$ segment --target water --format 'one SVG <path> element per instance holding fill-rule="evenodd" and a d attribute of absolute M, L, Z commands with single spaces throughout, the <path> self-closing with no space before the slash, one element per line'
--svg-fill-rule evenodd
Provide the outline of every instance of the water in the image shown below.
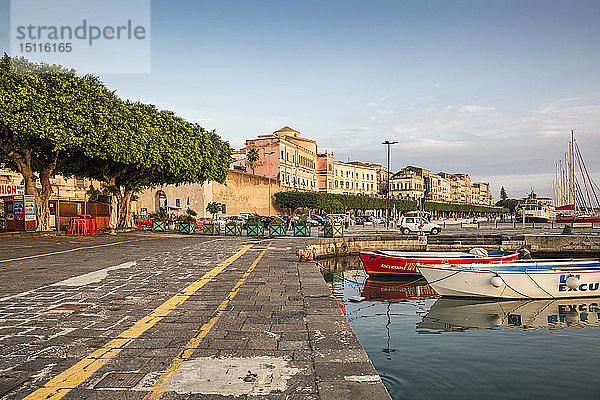
<path fill-rule="evenodd" d="M 379 373 L 393 399 L 563 399 L 567 398 L 600 399 L 600 345 L 600 298 L 553 301 L 549 300 L 523 301 L 487 301 L 438 298 L 424 282 L 412 279 L 404 282 L 367 282 L 358 257 L 320 262 L 324 268 L 324 277 L 330 284 L 336 297 L 343 298 L 349 322 Z M 348 302 L 348 297 L 362 295 L 368 299 L 359 303 Z"/>

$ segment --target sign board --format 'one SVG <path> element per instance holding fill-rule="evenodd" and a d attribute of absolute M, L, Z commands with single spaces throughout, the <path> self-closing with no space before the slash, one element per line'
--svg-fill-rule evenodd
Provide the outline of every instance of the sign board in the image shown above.
<path fill-rule="evenodd" d="M 24 215 L 24 196 L 20 195 L 18 196 L 14 196 L 13 199 L 13 213 L 15 217 L 15 219 L 23 219 Z"/>
<path fill-rule="evenodd" d="M 24 196 L 24 213 L 25 221 L 36 221 L 35 199 L 36 198 L 32 195 L 28 195 Z"/>
<path fill-rule="evenodd" d="M 0 184 L 0 196 L 6 196 L 23 195 L 24 193 L 24 187 L 10 184 Z"/>

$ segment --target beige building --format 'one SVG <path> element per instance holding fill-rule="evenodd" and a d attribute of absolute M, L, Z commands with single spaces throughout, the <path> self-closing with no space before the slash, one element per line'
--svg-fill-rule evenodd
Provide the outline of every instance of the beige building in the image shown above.
<path fill-rule="evenodd" d="M 413 170 L 406 168 L 391 176 L 390 183 L 390 196 L 399 199 L 405 199 L 418 200 L 424 197 L 425 193 L 425 181 L 422 176 L 420 176 Z"/>
<path fill-rule="evenodd" d="M 351 164 L 358 165 L 375 169 L 376 175 L 376 184 L 377 188 L 376 193 L 383 196 L 387 191 L 388 178 L 392 178 L 387 167 L 378 164 L 372 163 L 367 163 L 358 161 L 354 161 L 349 163 Z"/>
<path fill-rule="evenodd" d="M 450 174 L 442 172 L 436 174 L 424 168 L 412 166 L 408 166 L 399 172 L 393 175 L 390 183 L 392 196 L 397 198 L 412 199 L 416 200 L 422 198 L 424 198 L 429 201 L 459 203 L 465 203 L 487 205 L 493 204 L 493 199 L 490 193 L 490 187 L 489 183 L 483 182 L 472 183 L 469 174 L 460 173 L 456 174 Z"/>
<path fill-rule="evenodd" d="M 256 213 L 260 215 L 269 215 L 269 182 L 267 178 L 235 170 L 229 170 L 225 183 L 208 182 L 203 184 L 168 185 L 145 189 L 133 204 L 133 211 L 137 214 L 148 214 L 158 212 L 161 208 L 176 215 L 184 214 L 188 208 L 193 210 L 201 217 L 212 217 L 206 210 L 208 203 L 215 202 L 226 204 L 226 215 L 238 215 L 242 213 Z M 283 190 L 272 180 L 270 190 L 272 195 Z M 283 210 L 277 209 L 271 197 L 271 211 L 273 215 L 282 214 Z"/>
<path fill-rule="evenodd" d="M 489 183 L 485 182 L 476 182 L 472 184 L 473 187 L 472 191 L 474 202 L 478 204 L 482 204 L 493 205 L 494 203 L 493 197 L 490 191 L 490 187 Z"/>
<path fill-rule="evenodd" d="M 333 166 L 334 172 L 334 184 L 331 193 L 340 194 L 350 194 L 373 195 L 377 194 L 377 169 L 370 167 L 361 165 L 357 163 L 347 163 L 339 161 L 335 161 Z"/>

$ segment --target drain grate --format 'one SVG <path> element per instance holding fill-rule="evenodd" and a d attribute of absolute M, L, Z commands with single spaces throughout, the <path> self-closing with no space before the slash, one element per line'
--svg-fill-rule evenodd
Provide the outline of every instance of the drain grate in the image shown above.
<path fill-rule="evenodd" d="M 144 376 L 144 373 L 130 372 L 111 372 L 106 376 L 93 387 L 99 389 L 133 388 Z"/>

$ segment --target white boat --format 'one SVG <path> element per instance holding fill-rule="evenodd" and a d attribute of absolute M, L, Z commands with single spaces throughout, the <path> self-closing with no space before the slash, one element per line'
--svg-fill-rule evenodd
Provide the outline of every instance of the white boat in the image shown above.
<path fill-rule="evenodd" d="M 436 292 L 442 296 L 463 297 L 478 297 L 520 299 L 547 299 L 589 297 L 600 296 L 600 260 L 545 260 L 539 261 L 514 262 L 503 264 L 435 265 L 418 265 L 417 268 Z"/>

